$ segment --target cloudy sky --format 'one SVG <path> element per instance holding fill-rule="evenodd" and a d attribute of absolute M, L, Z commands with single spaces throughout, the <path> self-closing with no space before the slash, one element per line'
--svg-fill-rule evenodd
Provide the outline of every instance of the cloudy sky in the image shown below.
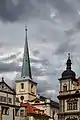
<path fill-rule="evenodd" d="M 16 78 L 17 74 L 20 74 L 21 70 L 22 60 L 23 54 L 23 50 L 25 39 L 25 33 L 24 28 L 26 24 L 28 27 L 28 38 L 30 53 L 31 65 L 33 77 L 36 82 L 38 82 L 38 93 L 45 96 L 50 97 L 55 100 L 57 99 L 56 96 L 58 95 L 59 83 L 58 78 L 62 77 L 61 76 L 62 71 L 65 70 L 66 66 L 67 55 L 69 51 L 71 54 L 72 62 L 73 64 L 72 69 L 76 71 L 76 75 L 79 76 L 80 74 L 80 66 L 79 68 L 80 62 L 80 32 L 80 0 L 0 0 L 0 77 L 2 76 L 4 77 L 6 82 L 7 82 L 11 85 Z"/>

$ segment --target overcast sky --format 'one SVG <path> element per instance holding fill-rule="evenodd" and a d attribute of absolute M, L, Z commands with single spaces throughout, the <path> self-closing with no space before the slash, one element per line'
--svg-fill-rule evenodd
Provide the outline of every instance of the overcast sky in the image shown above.
<path fill-rule="evenodd" d="M 17 74 L 20 74 L 21 70 L 22 60 L 23 54 L 23 50 L 25 39 L 25 33 L 24 29 L 26 24 L 28 27 L 28 38 L 30 53 L 31 66 L 32 70 L 33 77 L 36 82 L 38 82 L 38 93 L 45 96 L 50 97 L 55 100 L 57 99 L 59 84 L 58 78 L 62 77 L 61 76 L 62 71 L 65 70 L 66 66 L 67 55 L 69 51 L 71 54 L 72 63 L 72 68 L 76 73 L 77 77 L 78 76 L 80 75 L 80 26 L 80 0 L 0 0 L 0 76 L 3 76 L 8 83 L 12 84 Z"/>

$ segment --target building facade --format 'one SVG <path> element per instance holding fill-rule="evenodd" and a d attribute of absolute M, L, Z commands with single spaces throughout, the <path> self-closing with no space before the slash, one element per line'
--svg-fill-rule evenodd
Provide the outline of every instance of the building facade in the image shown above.
<path fill-rule="evenodd" d="M 76 74 L 75 72 L 71 70 L 71 66 L 72 62 L 71 64 L 70 54 L 68 54 L 68 59 L 66 65 L 67 65 L 66 69 L 62 74 L 60 80 L 59 78 L 60 87 L 59 96 L 58 96 L 60 107 L 58 116 L 59 118 L 59 120 L 80 120 L 80 85 L 78 79 L 76 79 Z"/>
<path fill-rule="evenodd" d="M 16 80 L 16 97 L 19 98 L 19 101 L 22 102 L 26 103 L 31 101 L 32 100 L 36 98 L 36 93 L 37 95 L 36 91 L 38 91 L 36 89 L 37 83 L 31 80 L 30 78 L 26 77 L 24 78 L 22 78 L 18 80 Z"/>
<path fill-rule="evenodd" d="M 0 83 L 0 120 L 20 120 L 20 116 L 21 118 L 20 114 L 22 107 L 21 109 L 19 101 L 17 101 L 16 96 L 16 94 L 14 90 L 7 84 L 6 83 L 4 80 L 4 78 L 2 78 L 2 81 Z"/>
<path fill-rule="evenodd" d="M 41 110 L 44 110 L 44 113 L 49 116 L 51 117 L 48 119 L 53 120 L 58 120 L 59 104 L 59 103 L 56 102 L 48 98 L 41 96 L 37 96 L 39 97 L 35 99 L 32 103 L 32 105 Z"/>
<path fill-rule="evenodd" d="M 36 107 L 35 107 L 28 103 L 21 103 L 21 105 L 23 108 L 24 106 L 26 110 L 27 108 L 27 120 L 49 120 L 50 116 L 49 116 L 43 112 L 45 111 L 40 109 Z"/>

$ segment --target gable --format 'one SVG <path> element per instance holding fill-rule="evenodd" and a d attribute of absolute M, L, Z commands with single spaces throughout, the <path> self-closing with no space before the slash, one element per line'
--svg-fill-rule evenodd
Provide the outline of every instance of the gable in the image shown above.
<path fill-rule="evenodd" d="M 15 91 L 8 85 L 3 81 L 4 82 L 0 82 L 0 90 L 1 92 L 5 92 L 13 94 L 15 94 Z"/>

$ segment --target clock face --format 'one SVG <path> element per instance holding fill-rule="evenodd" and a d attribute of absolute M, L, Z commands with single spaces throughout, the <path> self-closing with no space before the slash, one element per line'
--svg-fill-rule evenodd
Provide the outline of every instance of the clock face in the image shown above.
<path fill-rule="evenodd" d="M 20 99 L 23 100 L 24 100 L 24 96 L 21 96 Z"/>

